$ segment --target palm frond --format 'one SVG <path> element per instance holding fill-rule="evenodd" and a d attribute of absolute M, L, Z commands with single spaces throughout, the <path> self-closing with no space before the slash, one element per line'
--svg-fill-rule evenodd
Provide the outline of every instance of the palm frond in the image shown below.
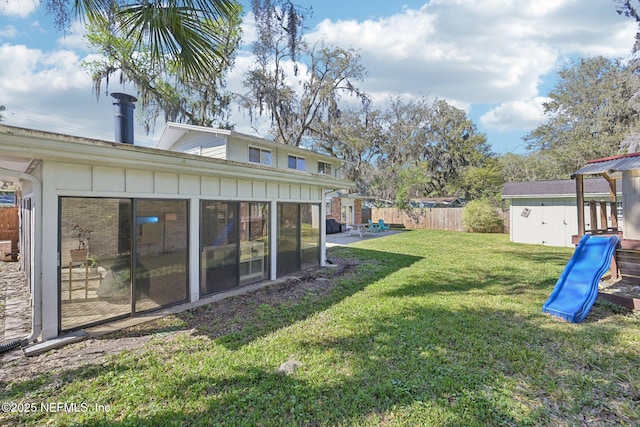
<path fill-rule="evenodd" d="M 137 47 L 148 49 L 152 60 L 157 64 L 178 67 L 181 74 L 188 78 L 204 74 L 219 61 L 224 61 L 224 50 L 221 46 L 222 35 L 217 33 L 209 23 L 220 19 L 225 20 L 236 19 L 240 6 L 233 0 L 152 0 L 141 1 L 111 0 L 74 0 L 77 13 L 87 17 L 90 21 L 107 15 L 112 19 L 117 30 L 126 37 L 134 40 Z"/>

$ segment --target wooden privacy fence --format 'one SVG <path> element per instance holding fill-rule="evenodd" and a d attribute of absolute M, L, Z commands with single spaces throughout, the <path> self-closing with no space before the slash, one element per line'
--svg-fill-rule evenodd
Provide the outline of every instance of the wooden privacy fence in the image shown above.
<path fill-rule="evenodd" d="M 0 207 L 0 241 L 11 241 L 11 252 L 18 252 L 19 221 L 18 216 L 18 207 Z"/>
<path fill-rule="evenodd" d="M 396 224 L 401 224 L 410 229 L 427 229 L 457 231 L 463 231 L 462 218 L 462 214 L 463 208 L 416 208 L 407 210 L 403 210 L 395 208 L 372 208 L 371 218 L 374 223 L 383 218 L 385 223 Z"/>
<path fill-rule="evenodd" d="M 404 210 L 393 208 L 371 208 L 371 219 L 374 223 L 381 219 L 390 224 L 402 224 L 405 228 L 412 229 L 427 229 L 457 231 L 464 231 L 462 220 L 462 213 L 465 208 L 416 208 Z M 504 222 L 505 228 L 505 232 L 509 234 L 509 218 L 508 214 L 498 209 L 498 213 Z"/>

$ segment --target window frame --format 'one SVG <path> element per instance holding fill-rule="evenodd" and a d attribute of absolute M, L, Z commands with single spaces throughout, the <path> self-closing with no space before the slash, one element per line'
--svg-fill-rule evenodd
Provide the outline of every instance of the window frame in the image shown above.
<path fill-rule="evenodd" d="M 297 170 L 306 171 L 306 158 L 293 154 L 288 154 L 287 163 L 288 169 L 292 169 Z M 291 163 L 290 163 L 292 159 L 295 159 L 295 166 L 297 167 L 291 167 Z M 302 164 L 302 168 L 300 167 Z"/>
<path fill-rule="evenodd" d="M 248 161 L 249 163 L 265 165 L 266 166 L 272 166 L 273 162 L 273 157 L 272 150 L 256 146 L 248 145 Z M 252 150 L 258 151 L 259 155 L 259 161 L 252 160 L 251 154 Z M 268 152 L 268 162 L 265 162 L 265 156 Z"/>
<path fill-rule="evenodd" d="M 332 170 L 332 164 L 329 162 L 322 161 L 318 161 L 318 173 L 320 174 L 331 175 L 332 173 L 331 168 Z"/>

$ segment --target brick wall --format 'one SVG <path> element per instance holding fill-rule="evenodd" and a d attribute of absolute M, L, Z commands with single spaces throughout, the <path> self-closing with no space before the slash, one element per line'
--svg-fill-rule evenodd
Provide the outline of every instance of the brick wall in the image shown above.
<path fill-rule="evenodd" d="M 354 222 L 355 224 L 359 224 L 363 223 L 362 214 L 362 200 L 358 199 L 357 198 L 354 202 Z"/>
<path fill-rule="evenodd" d="M 341 198 L 337 197 L 334 197 L 330 199 L 330 205 L 331 203 L 330 209 L 327 209 L 327 213 L 326 218 L 329 219 L 334 219 L 338 222 L 342 221 L 341 220 Z"/>
<path fill-rule="evenodd" d="M 85 229 L 91 230 L 89 242 L 89 257 L 113 256 L 118 250 L 118 237 L 119 201 L 114 199 L 99 199 L 99 203 L 94 199 L 70 198 L 62 198 L 61 228 L 61 259 L 62 265 L 66 265 L 70 260 L 69 250 L 78 248 L 77 232 L 73 229 L 76 224 Z"/>

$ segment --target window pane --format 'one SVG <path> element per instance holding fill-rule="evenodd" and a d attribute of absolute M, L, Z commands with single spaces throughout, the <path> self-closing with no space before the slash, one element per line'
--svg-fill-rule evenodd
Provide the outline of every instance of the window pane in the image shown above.
<path fill-rule="evenodd" d="M 131 234 L 131 203 L 129 199 L 86 198 L 60 198 L 60 252 L 61 256 L 59 296 L 60 300 L 60 330 L 67 330 L 98 323 L 117 317 L 130 314 L 131 310 L 130 250 Z"/>
<path fill-rule="evenodd" d="M 320 257 L 320 209 L 319 205 L 305 204 L 301 205 L 300 225 L 301 237 L 300 236 L 301 268 L 319 265 Z"/>
<path fill-rule="evenodd" d="M 249 147 L 249 162 L 260 163 L 261 159 L 260 154 L 260 150 L 256 148 L 252 147 Z"/>
<path fill-rule="evenodd" d="M 295 203 L 278 203 L 278 233 L 277 248 L 278 252 L 277 265 L 277 276 L 279 277 L 296 272 L 300 269 L 299 232 L 299 205 Z"/>
<path fill-rule="evenodd" d="M 269 270 L 268 253 L 269 244 L 268 237 L 268 233 L 269 203 L 252 203 L 242 202 L 240 205 L 240 215 L 241 219 L 240 230 L 240 243 L 239 278 L 242 285 L 267 279 Z"/>
<path fill-rule="evenodd" d="M 135 295 L 135 311 L 140 312 L 154 309 L 188 300 L 188 202 L 184 200 L 140 200 L 135 203 L 135 281 L 134 285 Z"/>
<path fill-rule="evenodd" d="M 266 150 L 262 150 L 261 153 L 261 163 L 265 165 L 270 165 L 272 164 L 272 160 L 271 151 Z"/>
<path fill-rule="evenodd" d="M 236 287 L 238 283 L 238 225 L 237 221 L 238 215 L 238 203 L 207 201 L 201 201 L 201 278 L 200 291 L 202 295 L 218 292 Z"/>
<path fill-rule="evenodd" d="M 298 165 L 297 169 L 302 171 L 306 170 L 306 163 L 304 158 L 298 158 Z"/>
<path fill-rule="evenodd" d="M 288 168 L 292 169 L 296 169 L 297 167 L 297 161 L 296 163 L 297 158 L 293 156 L 288 156 Z"/>
<path fill-rule="evenodd" d="M 318 165 L 318 172 L 330 175 L 331 173 L 331 164 L 329 163 L 323 162 L 319 162 Z"/>

